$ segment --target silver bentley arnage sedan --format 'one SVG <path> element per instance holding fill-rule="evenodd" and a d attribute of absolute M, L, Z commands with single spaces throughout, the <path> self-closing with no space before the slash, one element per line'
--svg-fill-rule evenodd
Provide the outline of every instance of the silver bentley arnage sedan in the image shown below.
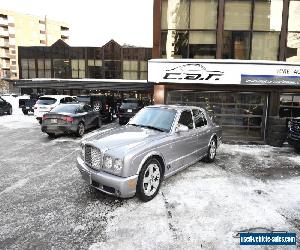
<path fill-rule="evenodd" d="M 188 106 L 158 105 L 145 107 L 141 110 L 131 119 L 127 125 L 117 128 L 104 131 L 100 135 L 100 139 L 91 142 L 83 143 L 81 155 L 77 159 L 78 163 L 77 165 L 84 180 L 88 182 L 91 186 L 106 193 L 124 198 L 131 197 L 136 194 L 142 201 L 148 201 L 155 197 L 159 190 L 162 180 L 191 165 L 202 159 L 208 162 L 214 161 L 216 154 L 217 147 L 220 146 L 222 133 L 221 128 L 213 122 L 204 109 L 198 107 Z"/>

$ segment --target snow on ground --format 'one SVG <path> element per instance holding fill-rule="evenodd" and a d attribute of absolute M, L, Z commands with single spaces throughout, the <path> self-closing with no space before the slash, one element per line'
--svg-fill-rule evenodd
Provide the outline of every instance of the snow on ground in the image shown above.
<path fill-rule="evenodd" d="M 268 232 L 274 230 L 295 232 L 299 233 L 299 222 L 296 218 L 300 218 L 300 177 L 284 179 L 271 179 L 265 180 L 248 176 L 243 173 L 231 172 L 219 165 L 220 161 L 213 164 L 199 163 L 170 178 L 164 182 L 157 197 L 147 203 L 142 203 L 133 198 L 113 212 L 112 219 L 108 224 L 106 234 L 110 237 L 105 241 L 96 243 L 91 245 L 90 250 L 105 249 L 198 249 L 246 249 L 239 245 L 239 239 L 238 232 L 244 231 L 257 232 Z M 219 155 L 230 163 L 231 159 L 229 154 L 239 157 L 247 155 L 253 155 L 254 159 L 266 156 L 276 156 L 277 149 L 269 146 L 247 145 L 233 145 L 223 144 L 220 149 Z M 250 249 L 266 249 L 258 246 Z M 273 247 L 268 249 L 283 249 L 280 247 Z M 251 159 L 248 164 L 252 164 Z M 238 163 L 234 162 L 234 167 Z M 290 249 L 294 247 L 284 249 Z"/>

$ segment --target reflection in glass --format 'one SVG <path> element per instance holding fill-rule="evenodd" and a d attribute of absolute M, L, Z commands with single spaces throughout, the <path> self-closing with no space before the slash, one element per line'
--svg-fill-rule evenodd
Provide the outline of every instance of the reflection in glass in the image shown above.
<path fill-rule="evenodd" d="M 279 32 L 253 32 L 252 44 L 252 48 L 251 59 L 254 60 L 277 60 L 278 56 L 279 42 Z"/>
<path fill-rule="evenodd" d="M 217 19 L 217 15 L 218 1 L 216 0 L 191 0 L 190 19 L 190 28 L 193 29 L 216 29 Z"/>
<path fill-rule="evenodd" d="M 167 58 L 188 58 L 188 32 L 186 31 L 169 31 L 167 32 L 163 32 L 162 35 L 162 55 L 166 57 Z"/>
<path fill-rule="evenodd" d="M 263 31 L 280 31 L 281 29 L 282 17 L 283 1 L 281 0 L 272 0 L 268 1 L 262 0 L 256 0 L 255 3 L 254 13 L 253 28 L 254 30 Z"/>
<path fill-rule="evenodd" d="M 186 29 L 188 28 L 189 20 L 189 0 L 163 0 L 162 3 L 162 10 L 161 25 L 162 29 Z"/>
<path fill-rule="evenodd" d="M 216 57 L 216 35 L 215 31 L 190 31 L 189 36 L 189 58 L 207 58 L 212 59 Z"/>
<path fill-rule="evenodd" d="M 246 60 L 249 59 L 250 47 L 250 32 L 236 31 L 224 31 L 224 37 L 223 54 L 223 58 L 228 59 L 242 59 Z"/>
<path fill-rule="evenodd" d="M 225 18 L 224 29 L 227 30 L 250 30 L 251 10 L 251 2 L 253 1 L 247 0 L 226 0 L 225 3 Z"/>
<path fill-rule="evenodd" d="M 288 31 L 295 31 L 300 32 L 300 1 L 295 1 L 291 0 L 289 6 L 289 14 L 288 27 Z"/>

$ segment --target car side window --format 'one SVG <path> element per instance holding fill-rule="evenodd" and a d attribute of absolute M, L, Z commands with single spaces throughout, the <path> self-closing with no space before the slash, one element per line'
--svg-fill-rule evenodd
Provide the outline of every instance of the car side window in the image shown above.
<path fill-rule="evenodd" d="M 60 101 L 60 103 L 66 103 L 65 97 L 64 99 L 63 97 Z"/>
<path fill-rule="evenodd" d="M 186 126 L 190 129 L 193 129 L 194 128 L 193 123 L 192 115 L 191 111 L 183 111 L 181 114 L 180 118 L 178 122 L 178 123 Z"/>
<path fill-rule="evenodd" d="M 85 112 L 89 112 L 93 111 L 92 107 L 89 105 L 84 105 L 83 109 L 84 109 Z"/>
<path fill-rule="evenodd" d="M 199 110 L 198 109 L 194 109 L 192 110 L 193 114 L 195 123 L 195 127 L 197 128 L 202 127 L 206 125 L 207 125 L 207 121 L 204 114 Z"/>

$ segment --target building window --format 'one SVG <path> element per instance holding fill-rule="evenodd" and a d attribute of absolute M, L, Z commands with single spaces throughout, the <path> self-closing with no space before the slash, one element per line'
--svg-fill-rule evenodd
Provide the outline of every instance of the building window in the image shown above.
<path fill-rule="evenodd" d="M 170 30 L 162 33 L 162 57 L 171 58 L 188 58 L 188 31 L 180 31 Z"/>
<path fill-rule="evenodd" d="M 249 59 L 250 55 L 250 32 L 244 31 L 224 31 L 223 36 L 224 43 L 223 44 L 223 53 L 222 57 L 226 59 L 242 59 L 246 60 Z"/>
<path fill-rule="evenodd" d="M 83 59 L 73 59 L 71 60 L 72 74 L 72 78 L 85 78 L 85 60 Z"/>
<path fill-rule="evenodd" d="M 162 29 L 187 29 L 189 24 L 189 0 L 163 0 L 162 3 L 162 15 L 161 22 Z"/>
<path fill-rule="evenodd" d="M 300 94 L 282 94 L 280 97 L 280 103 L 279 116 L 282 117 L 292 118 L 293 117 L 300 117 Z"/>
<path fill-rule="evenodd" d="M 36 74 L 35 59 L 21 59 L 22 76 L 23 79 L 29 79 L 36 78 Z"/>
<path fill-rule="evenodd" d="M 289 10 L 288 30 L 287 45 L 286 56 L 286 60 L 289 61 L 299 62 L 300 60 L 300 21 L 299 23 L 300 17 L 300 1 L 290 1 Z"/>
<path fill-rule="evenodd" d="M 123 79 L 133 80 L 137 80 L 138 78 L 138 63 L 140 63 L 136 60 L 124 60 L 123 63 Z"/>
<path fill-rule="evenodd" d="M 54 78 L 58 78 L 67 79 L 71 77 L 70 71 L 71 71 L 70 63 L 69 59 L 53 59 L 53 66 Z"/>
<path fill-rule="evenodd" d="M 251 59 L 254 60 L 276 60 L 278 59 L 279 39 L 279 32 L 253 32 L 252 45 L 252 50 Z"/>
<path fill-rule="evenodd" d="M 117 60 L 105 60 L 104 63 L 104 70 L 105 70 L 104 74 L 106 79 L 121 79 L 121 61 Z"/>
<path fill-rule="evenodd" d="M 216 32 L 214 31 L 190 31 L 189 36 L 189 58 L 207 58 L 212 59 L 210 58 L 215 58 L 216 52 Z"/>
<path fill-rule="evenodd" d="M 190 15 L 190 29 L 216 29 L 217 21 L 217 15 L 218 1 L 216 0 L 191 0 Z"/>
<path fill-rule="evenodd" d="M 251 5 L 252 1 L 250 0 L 243 1 L 239 0 L 226 0 L 225 3 L 225 14 L 224 29 L 227 30 L 250 30 L 251 26 L 251 10 L 252 6 Z"/>
<path fill-rule="evenodd" d="M 102 60 L 97 60 L 89 59 L 88 62 L 88 77 L 91 78 L 95 78 L 97 79 L 101 78 L 102 74 Z"/>
<path fill-rule="evenodd" d="M 147 61 L 140 61 L 140 79 L 143 80 L 147 80 L 147 72 L 148 72 L 147 68 L 148 64 Z"/>

